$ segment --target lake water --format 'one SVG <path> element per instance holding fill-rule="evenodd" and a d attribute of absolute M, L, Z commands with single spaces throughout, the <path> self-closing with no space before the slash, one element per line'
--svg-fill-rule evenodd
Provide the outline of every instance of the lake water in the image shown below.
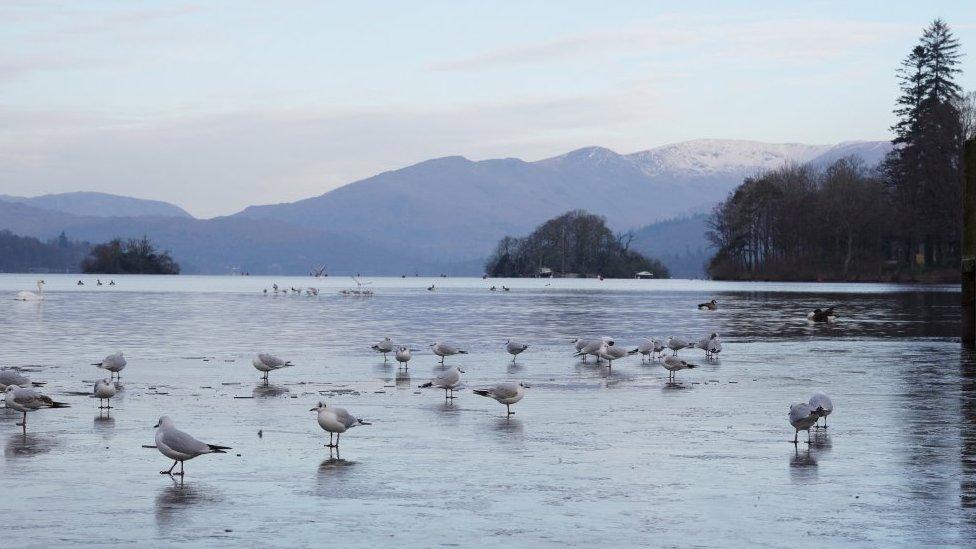
<path fill-rule="evenodd" d="M 0 366 L 26 368 L 47 393 L 73 407 L 31 413 L 26 437 L 15 424 L 20 415 L 0 410 L 0 517 L 5 539 L 44 545 L 366 546 L 401 545 L 627 546 L 972 545 L 976 535 L 976 361 L 958 342 L 959 293 L 955 288 L 861 284 L 789 284 L 584 280 L 374 279 L 372 299 L 338 296 L 350 279 L 231 277 L 114 277 L 117 286 L 74 286 L 79 276 L 48 275 L 43 303 L 15 302 L 14 292 L 33 288 L 34 275 L 0 275 Z M 573 358 L 570 338 L 611 334 L 623 346 L 646 336 L 701 336 L 718 331 L 725 342 L 720 360 L 706 363 L 699 350 L 680 353 L 702 367 L 678 373 L 679 386 L 668 386 L 666 370 L 633 357 L 615 362 L 612 371 Z M 433 340 L 454 342 L 471 353 L 446 360 L 465 369 L 468 387 L 504 380 L 525 380 L 532 386 L 509 420 L 503 406 L 465 390 L 449 405 L 441 392 L 416 388 L 440 370 L 430 351 L 416 352 L 407 374 L 368 348 L 384 335 L 422 350 Z M 172 463 L 152 448 L 155 422 L 164 413 L 200 440 L 234 447 L 229 453 L 188 460 L 183 484 L 157 473 Z M 835 405 L 828 432 L 794 448 L 787 405 L 805 400 L 818 389 L 831 395 Z M 129 359 L 110 419 L 100 418 L 95 401 L 74 393 L 88 391 L 102 372 L 89 364 L 121 349 Z M 321 399 L 374 422 L 343 435 L 340 456 L 323 447 L 328 438 L 308 409 Z M 249 361 L 260 350 L 293 360 L 295 367 L 272 373 L 266 386 Z M 830 326 L 806 323 L 805 312 L 824 304 L 836 306 L 841 322 Z M 273 281 L 282 286 L 319 286 L 319 297 L 264 296 Z M 503 347 L 509 337 L 531 344 L 514 366 Z M 715 312 L 697 311 L 695 305 L 713 297 L 721 304 Z M 491 284 L 510 286 L 511 292 L 489 292 Z"/>

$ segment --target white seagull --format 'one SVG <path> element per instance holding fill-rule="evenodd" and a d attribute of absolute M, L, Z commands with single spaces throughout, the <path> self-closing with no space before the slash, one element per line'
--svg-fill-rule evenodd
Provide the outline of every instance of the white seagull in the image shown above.
<path fill-rule="evenodd" d="M 804 430 L 808 432 L 808 444 L 810 441 L 810 435 L 809 430 L 818 420 L 820 415 L 806 403 L 798 403 L 790 406 L 789 417 L 790 424 L 795 428 L 794 444 L 798 444 L 798 435 L 799 431 Z"/>
<path fill-rule="evenodd" d="M 827 416 L 831 414 L 833 410 L 832 402 L 829 396 L 821 392 L 818 392 L 811 396 L 808 403 L 809 407 L 818 415 L 818 420 L 823 417 L 824 421 L 823 428 L 827 429 Z"/>
<path fill-rule="evenodd" d="M 664 347 L 658 340 L 651 338 L 646 338 L 640 342 L 636 351 L 642 355 L 642 363 L 646 357 L 646 360 L 651 360 L 655 358 L 655 354 L 663 351 Z"/>
<path fill-rule="evenodd" d="M 99 398 L 99 409 L 111 409 L 110 399 L 115 396 L 117 391 L 114 383 L 109 378 L 96 381 L 91 398 Z"/>
<path fill-rule="evenodd" d="M 597 352 L 598 357 L 606 359 L 608 362 L 608 368 L 612 368 L 612 364 L 613 360 L 623 358 L 637 352 L 636 349 L 629 351 L 618 346 L 614 346 L 604 343 Z"/>
<path fill-rule="evenodd" d="M 330 433 L 330 442 L 326 447 L 333 448 L 338 448 L 339 444 L 339 436 L 351 428 L 363 425 L 371 425 L 371 423 L 353 416 L 348 411 L 343 408 L 329 406 L 321 402 L 309 411 L 316 411 L 318 423 L 322 429 Z M 335 443 L 333 444 L 333 434 L 335 434 Z"/>
<path fill-rule="evenodd" d="M 663 367 L 669 371 L 669 382 L 675 382 L 675 374 L 678 370 L 695 368 L 698 367 L 694 364 L 689 363 L 674 356 L 668 356 L 664 358 Z"/>
<path fill-rule="evenodd" d="M 49 397 L 41 394 L 31 388 L 22 388 L 16 385 L 8 385 L 5 390 L 4 402 L 7 409 L 11 409 L 23 413 L 23 422 L 16 424 L 23 427 L 23 432 L 26 433 L 27 421 L 27 412 L 45 408 L 60 408 L 69 407 L 69 404 L 54 401 Z"/>
<path fill-rule="evenodd" d="M 403 368 L 408 368 L 408 364 L 411 359 L 411 351 L 408 347 L 402 346 L 397 349 L 395 356 L 395 359 L 405 367 Z"/>
<path fill-rule="evenodd" d="M 509 354 L 513 355 L 512 363 L 514 363 L 516 359 L 517 355 L 525 351 L 529 345 L 514 341 L 510 340 L 506 342 L 506 349 Z"/>
<path fill-rule="evenodd" d="M 388 337 L 385 337 L 377 343 L 370 347 L 375 351 L 382 353 L 384 358 L 384 362 L 388 361 L 387 360 L 387 354 L 393 351 L 395 347 L 395 343 Z"/>
<path fill-rule="evenodd" d="M 685 348 L 690 346 L 689 342 L 683 338 L 677 337 L 669 336 L 666 342 L 666 346 L 672 350 L 675 357 L 678 351 Z"/>
<path fill-rule="evenodd" d="M 710 336 L 699 339 L 695 345 L 695 348 L 701 349 L 705 351 L 706 358 L 714 358 L 715 355 L 721 352 L 722 346 L 718 333 L 712 333 Z"/>
<path fill-rule="evenodd" d="M 461 380 L 461 375 L 464 371 L 457 367 L 452 367 L 433 379 L 418 387 L 422 388 L 437 387 L 445 390 L 445 399 L 454 399 L 454 389 L 460 388 Z"/>
<path fill-rule="evenodd" d="M 508 416 L 516 414 L 510 410 L 510 405 L 517 403 L 524 397 L 524 389 L 529 386 L 521 382 L 504 382 L 485 389 L 474 389 L 473 392 L 478 395 L 493 398 L 498 402 L 506 406 Z"/>
<path fill-rule="evenodd" d="M 293 364 L 289 361 L 285 361 L 273 355 L 265 353 L 260 353 L 252 359 L 252 364 L 255 369 L 264 373 L 263 378 L 266 382 L 270 372 L 276 370 L 293 366 Z"/>
<path fill-rule="evenodd" d="M 435 342 L 430 345 L 434 354 L 441 357 L 440 362 L 443 366 L 445 357 L 460 354 L 467 354 L 467 351 L 459 349 L 451 345 L 439 342 Z"/>
<path fill-rule="evenodd" d="M 168 416 L 161 416 L 156 426 L 155 440 L 158 451 L 167 457 L 174 460 L 174 464 L 167 471 L 160 471 L 161 474 L 184 476 L 184 461 L 206 454 L 215 453 L 225 453 L 230 447 L 208 444 L 200 441 L 188 434 L 175 428 L 173 421 Z M 172 473 L 175 466 L 179 463 L 181 469 L 179 473 Z"/>
<path fill-rule="evenodd" d="M 583 341 L 584 345 L 578 351 L 574 356 L 582 356 L 584 363 L 586 355 L 594 355 L 599 362 L 600 355 L 599 352 L 604 347 L 610 347 L 614 346 L 615 342 L 612 338 L 606 336 L 599 339 L 594 339 Z"/>
<path fill-rule="evenodd" d="M 44 299 L 43 294 L 43 287 L 45 284 L 45 280 L 36 280 L 37 292 L 25 291 L 21 291 L 16 294 L 15 300 L 22 301 L 41 301 Z"/>
<path fill-rule="evenodd" d="M 123 355 L 121 351 L 108 356 L 99 363 L 93 363 L 93 365 L 111 372 L 110 379 L 112 379 L 117 373 L 119 381 L 121 379 L 120 372 L 126 367 L 127 362 Z"/>
<path fill-rule="evenodd" d="M 9 369 L 0 369 L 0 391 L 5 391 L 7 386 L 14 385 L 21 387 L 39 387 L 45 384 L 42 382 L 31 382 L 28 377 L 15 370 Z"/>

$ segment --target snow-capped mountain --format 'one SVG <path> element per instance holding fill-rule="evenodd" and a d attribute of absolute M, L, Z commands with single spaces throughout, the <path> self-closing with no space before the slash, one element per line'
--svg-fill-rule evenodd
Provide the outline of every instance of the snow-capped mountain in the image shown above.
<path fill-rule="evenodd" d="M 792 143 L 780 144 L 735 140 L 702 139 L 663 146 L 627 155 L 639 165 L 644 173 L 651 177 L 668 176 L 683 178 L 739 174 L 753 174 L 757 171 L 776 168 L 788 162 L 804 163 L 830 150 L 831 146 L 812 145 Z"/>

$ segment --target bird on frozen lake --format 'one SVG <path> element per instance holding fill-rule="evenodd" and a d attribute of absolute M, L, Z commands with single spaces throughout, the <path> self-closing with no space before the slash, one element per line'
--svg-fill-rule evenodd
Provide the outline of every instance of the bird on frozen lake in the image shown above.
<path fill-rule="evenodd" d="M 575 344 L 578 352 L 573 356 L 582 357 L 583 362 L 585 362 L 587 354 L 595 356 L 598 362 L 601 357 L 599 353 L 603 347 L 612 347 L 615 343 L 614 339 L 610 337 L 605 336 L 598 339 L 580 340 L 576 340 Z"/>
<path fill-rule="evenodd" d="M 818 415 L 818 420 L 823 417 L 824 421 L 823 428 L 827 429 L 827 416 L 831 414 L 833 410 L 832 402 L 829 396 L 821 392 L 818 392 L 811 396 L 808 402 L 809 407 Z"/>
<path fill-rule="evenodd" d="M 706 359 L 714 358 L 715 355 L 721 352 L 722 346 L 718 333 L 713 333 L 709 336 L 698 340 L 694 346 L 705 351 Z"/>
<path fill-rule="evenodd" d="M 0 391 L 5 391 L 8 385 L 15 385 L 19 387 L 39 387 L 45 384 L 42 382 L 33 382 L 25 375 L 13 369 L 0 369 Z"/>
<path fill-rule="evenodd" d="M 808 432 L 808 444 L 810 441 L 810 429 L 818 420 L 820 416 L 807 402 L 790 405 L 789 416 L 790 423 L 795 429 L 794 445 L 798 443 L 798 435 L 799 431 L 804 430 Z"/>
<path fill-rule="evenodd" d="M 94 386 L 93 393 L 91 398 L 99 398 L 99 409 L 111 409 L 110 399 L 116 395 L 117 390 L 115 384 L 109 379 L 103 379 L 97 381 Z"/>
<path fill-rule="evenodd" d="M 402 346 L 397 349 L 395 356 L 396 361 L 401 364 L 405 368 L 407 368 L 412 356 L 409 348 L 405 346 Z"/>
<path fill-rule="evenodd" d="M 372 350 L 382 353 L 384 358 L 384 362 L 388 361 L 387 360 L 387 354 L 393 351 L 395 347 L 395 343 L 388 337 L 384 337 L 384 338 L 372 346 Z"/>
<path fill-rule="evenodd" d="M 660 341 L 652 338 L 646 338 L 639 343 L 637 350 L 642 356 L 642 363 L 645 359 L 650 360 L 654 358 L 656 353 L 661 353 L 664 348 Z"/>
<path fill-rule="evenodd" d="M 697 367 L 697 365 L 689 363 L 674 356 L 666 356 L 663 361 L 662 366 L 669 371 L 669 381 L 674 383 L 676 372 L 685 369 L 692 369 Z"/>
<path fill-rule="evenodd" d="M 330 443 L 325 447 L 334 448 L 338 448 L 340 435 L 350 429 L 358 426 L 367 425 L 371 425 L 371 423 L 353 416 L 348 411 L 343 408 L 329 406 L 321 402 L 309 411 L 317 411 L 317 421 L 321 428 L 330 433 Z M 335 436 L 335 441 L 333 445 L 333 433 Z"/>
<path fill-rule="evenodd" d="M 516 413 L 510 410 L 510 405 L 517 403 L 524 397 L 524 389 L 529 386 L 521 382 L 504 382 L 494 385 L 493 387 L 481 389 L 474 389 L 473 392 L 478 395 L 492 398 L 502 404 L 506 405 L 507 413 L 507 417 Z"/>
<path fill-rule="evenodd" d="M 110 372 L 110 379 L 117 375 L 119 380 L 122 378 L 120 372 L 126 367 L 127 362 L 122 352 L 118 352 L 108 356 L 100 362 L 91 364 L 103 369 L 104 369 Z"/>
<path fill-rule="evenodd" d="M 675 357 L 679 350 L 683 349 L 690 346 L 689 342 L 685 338 L 669 336 L 666 342 L 666 346 L 672 350 Z"/>
<path fill-rule="evenodd" d="M 201 455 L 213 453 L 225 453 L 230 447 L 208 444 L 200 441 L 188 434 L 175 428 L 173 421 L 168 416 L 162 416 L 156 425 L 155 441 L 157 450 L 167 457 L 174 460 L 173 465 L 167 471 L 160 471 L 160 474 L 177 475 L 184 476 L 184 461 L 192 459 Z M 180 473 L 173 473 L 173 470 L 178 463 L 180 467 Z"/>
<path fill-rule="evenodd" d="M 613 346 L 605 343 L 597 350 L 597 356 L 608 361 L 608 368 L 612 368 L 612 364 L 613 360 L 620 359 L 638 352 L 637 349 L 628 350 L 618 346 Z"/>
<path fill-rule="evenodd" d="M 293 366 L 292 362 L 283 360 L 273 355 L 265 353 L 260 353 L 252 359 L 252 364 L 255 369 L 264 373 L 263 378 L 266 382 L 270 372 L 280 369 Z"/>
<path fill-rule="evenodd" d="M 464 371 L 457 367 L 451 367 L 433 379 L 418 387 L 425 388 L 434 387 L 443 389 L 445 392 L 445 399 L 454 399 L 454 390 L 460 387 L 461 383 L 461 375 Z"/>
<path fill-rule="evenodd" d="M 16 385 L 8 385 L 5 391 L 4 398 L 5 408 L 24 413 L 22 421 L 16 425 L 23 427 L 23 432 L 26 433 L 27 421 L 27 413 L 44 408 L 60 408 L 69 407 L 69 404 L 54 401 L 49 397 L 38 392 L 31 388 L 22 388 Z"/>
<path fill-rule="evenodd" d="M 526 344 L 510 340 L 506 342 L 506 349 L 509 354 L 513 355 L 512 363 L 514 363 L 516 359 L 517 355 L 523 352 L 528 348 L 528 344 Z"/>
<path fill-rule="evenodd" d="M 467 350 L 461 350 L 456 347 L 446 343 L 434 342 L 428 346 L 430 346 L 434 354 L 441 357 L 440 362 L 443 366 L 445 357 L 460 354 L 467 354 Z"/>

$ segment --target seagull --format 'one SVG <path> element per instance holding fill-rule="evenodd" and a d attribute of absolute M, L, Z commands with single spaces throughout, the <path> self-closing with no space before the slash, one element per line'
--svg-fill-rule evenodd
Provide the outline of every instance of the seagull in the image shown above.
<path fill-rule="evenodd" d="M 96 381 L 91 398 L 99 398 L 99 409 L 111 409 L 110 402 L 106 402 L 116 395 L 116 386 L 109 378 Z"/>
<path fill-rule="evenodd" d="M 119 381 L 121 378 L 120 373 L 126 366 L 127 362 L 123 355 L 121 351 L 108 356 L 99 363 L 91 364 L 111 372 L 110 379 L 112 379 L 117 373 Z"/>
<path fill-rule="evenodd" d="M 459 349 L 449 344 L 435 342 L 430 345 L 434 354 L 441 357 L 440 362 L 443 366 L 445 357 L 457 354 L 467 354 L 467 351 Z"/>
<path fill-rule="evenodd" d="M 640 342 L 636 351 L 642 355 L 642 363 L 645 359 L 652 360 L 655 354 L 663 351 L 664 347 L 658 340 L 651 338 L 646 338 Z"/>
<path fill-rule="evenodd" d="M 457 367 L 452 367 L 426 383 L 419 386 L 421 388 L 435 387 L 444 389 L 445 393 L 445 399 L 454 399 L 454 390 L 460 386 L 461 382 L 461 378 L 460 374 L 465 372 Z M 450 396 L 447 395 L 450 390 Z"/>
<path fill-rule="evenodd" d="M 174 460 L 174 464 L 167 471 L 160 471 L 161 474 L 184 476 L 184 461 L 206 454 L 215 453 L 225 453 L 230 447 L 208 444 L 200 441 L 188 434 L 175 428 L 173 421 L 168 416 L 162 416 L 155 426 L 156 430 L 155 436 L 156 448 L 165 456 Z M 175 466 L 179 463 L 181 469 L 179 473 L 172 473 Z"/>
<path fill-rule="evenodd" d="M 318 405 L 309 410 L 318 412 L 317 419 L 318 423 L 322 429 L 330 433 L 330 443 L 325 447 L 334 448 L 338 448 L 339 442 L 339 436 L 351 428 L 363 425 L 371 425 L 371 423 L 355 417 L 350 414 L 343 408 L 335 407 L 331 407 L 319 401 Z M 335 443 L 333 444 L 332 437 L 335 433 Z"/>
<path fill-rule="evenodd" d="M 693 347 L 704 350 L 707 359 L 714 358 L 714 355 L 720 353 L 722 349 L 721 341 L 717 333 L 713 333 L 707 337 L 699 339 L 698 342 Z"/>
<path fill-rule="evenodd" d="M 698 307 L 699 310 L 711 310 L 713 311 L 718 309 L 718 305 L 715 299 L 712 299 L 711 301 L 699 304 Z"/>
<path fill-rule="evenodd" d="M 514 363 L 517 355 L 525 351 L 529 345 L 510 340 L 506 342 L 506 349 L 508 353 L 513 355 L 512 363 Z"/>
<path fill-rule="evenodd" d="M 426 289 L 429 291 L 433 291 L 435 290 L 435 286 L 436 285 L 432 284 Z"/>
<path fill-rule="evenodd" d="M 263 379 L 267 382 L 269 373 L 272 371 L 287 367 L 294 366 L 290 361 L 285 361 L 275 356 L 265 353 L 260 353 L 252 359 L 252 364 L 255 369 L 264 373 Z"/>
<path fill-rule="evenodd" d="M 674 356 L 666 356 L 663 362 L 663 367 L 669 371 L 669 382 L 675 382 L 675 374 L 678 370 L 695 368 L 698 367 L 694 364 L 689 363 Z"/>
<path fill-rule="evenodd" d="M 524 397 L 524 388 L 530 387 L 522 382 L 503 382 L 486 389 L 474 389 L 473 392 L 478 395 L 492 398 L 502 404 L 506 405 L 507 412 L 507 416 L 516 414 L 510 410 L 510 405 L 517 403 Z"/>
<path fill-rule="evenodd" d="M 604 343 L 596 353 L 598 357 L 606 359 L 608 362 L 608 368 L 612 368 L 612 360 L 623 358 L 637 352 L 636 349 L 629 351 L 618 346 L 614 346 Z"/>
<path fill-rule="evenodd" d="M 45 384 L 42 382 L 31 382 L 28 377 L 15 370 L 9 369 L 0 369 L 0 391 L 6 391 L 7 386 L 14 385 L 18 387 L 39 387 Z"/>
<path fill-rule="evenodd" d="M 389 337 L 385 337 L 377 343 L 372 346 L 372 349 L 383 354 L 385 363 L 387 360 L 387 354 L 393 351 L 395 347 L 394 343 Z"/>
<path fill-rule="evenodd" d="M 798 403 L 790 406 L 789 417 L 789 421 L 796 431 L 793 443 L 798 444 L 798 431 L 805 430 L 808 434 L 808 444 L 810 441 L 810 435 L 809 430 L 818 420 L 820 416 L 817 411 L 813 410 L 808 403 Z"/>
<path fill-rule="evenodd" d="M 402 346 L 397 349 L 395 356 L 395 359 L 405 367 L 403 368 L 408 368 L 408 363 L 411 359 L 411 351 L 408 347 Z"/>
<path fill-rule="evenodd" d="M 666 346 L 673 351 L 673 355 L 676 356 L 679 350 L 690 346 L 688 341 L 681 337 L 677 337 L 669 336 L 666 342 Z"/>
<path fill-rule="evenodd" d="M 571 341 L 574 344 L 576 352 L 579 353 L 590 341 L 582 338 L 577 338 Z M 585 353 L 582 357 L 583 362 L 587 361 Z"/>
<path fill-rule="evenodd" d="M 49 397 L 41 394 L 31 388 L 22 388 L 16 385 L 8 385 L 5 390 L 4 400 L 6 408 L 21 412 L 23 413 L 23 422 L 16 424 L 23 427 L 23 431 L 26 435 L 27 419 L 27 412 L 37 410 L 43 408 L 60 408 L 69 407 L 69 404 L 54 401 Z"/>
<path fill-rule="evenodd" d="M 579 351 L 573 356 L 581 356 L 585 362 L 586 355 L 593 355 L 597 357 L 597 362 L 599 362 L 600 355 L 599 354 L 600 349 L 605 346 L 612 347 L 615 343 L 614 339 L 606 336 L 599 339 L 594 339 L 582 341 L 583 345 L 582 348 L 578 348 L 581 342 L 578 339 L 576 344 Z"/>
<path fill-rule="evenodd" d="M 818 421 L 821 416 L 824 420 L 823 428 L 827 429 L 827 423 L 826 418 L 833 412 L 833 407 L 831 399 L 826 394 L 819 392 L 811 396 L 808 403 L 809 407 L 818 415 Z"/>

